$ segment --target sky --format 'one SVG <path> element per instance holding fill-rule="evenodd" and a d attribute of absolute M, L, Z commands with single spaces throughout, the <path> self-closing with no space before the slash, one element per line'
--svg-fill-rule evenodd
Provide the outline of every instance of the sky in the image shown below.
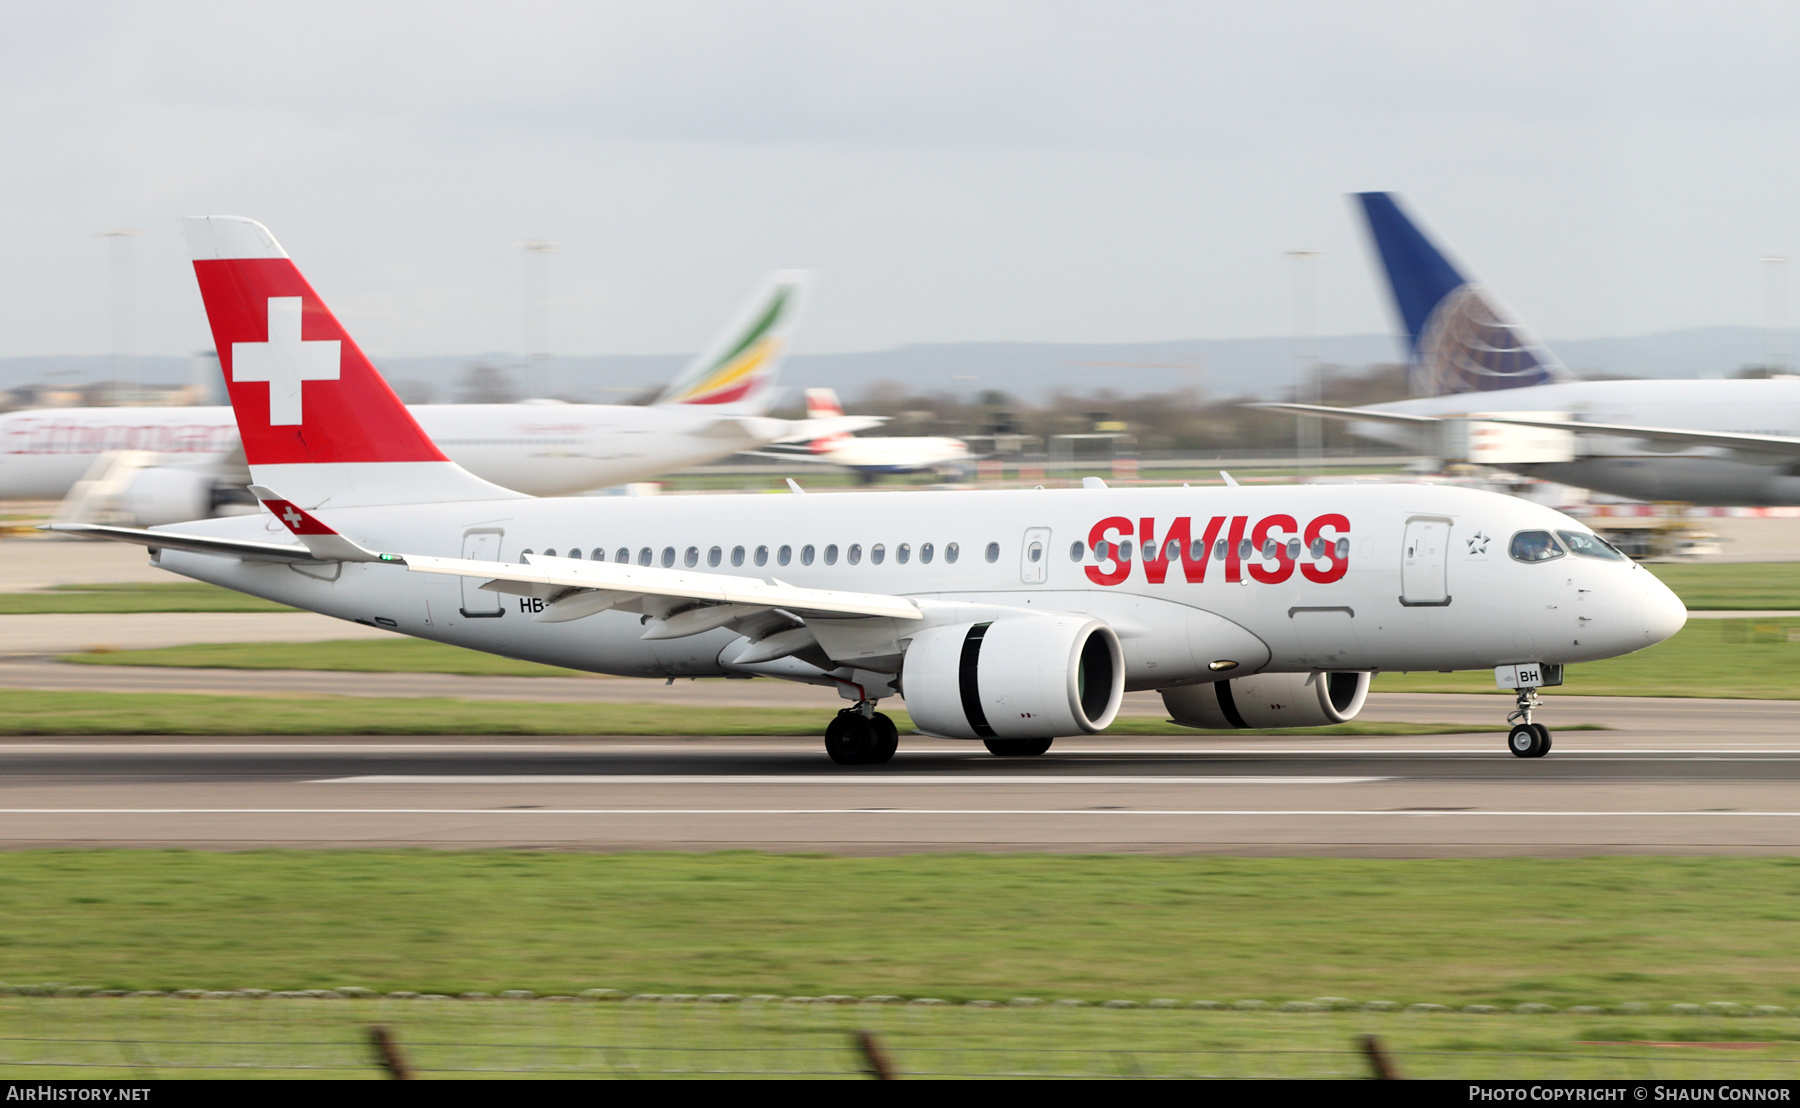
<path fill-rule="evenodd" d="M 524 240 L 548 239 L 549 348 L 565 355 L 693 352 L 770 268 L 818 269 L 815 300 L 795 349 L 815 354 L 956 341 L 1114 342 L 1286 335 L 1295 329 L 1295 269 L 1313 265 L 1318 333 L 1391 332 L 1394 322 L 1346 193 L 1395 189 L 1541 334 L 1554 340 L 1767 320 L 1764 255 L 1800 252 L 1800 5 L 1776 3 L 1152 2 L 731 2 L 135 4 L 2 2 L 0 19 L 0 356 L 107 353 L 113 345 L 111 229 L 132 229 L 135 352 L 178 355 L 211 346 L 175 220 L 189 214 L 244 214 L 266 223 L 366 350 L 380 357 L 523 350 Z"/>

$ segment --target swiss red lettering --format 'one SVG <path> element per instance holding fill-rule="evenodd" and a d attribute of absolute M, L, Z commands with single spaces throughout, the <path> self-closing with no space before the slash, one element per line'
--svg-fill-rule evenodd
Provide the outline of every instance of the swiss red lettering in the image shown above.
<path fill-rule="evenodd" d="M 1272 540 L 1274 544 L 1273 565 L 1263 564 L 1254 564 L 1249 567 L 1249 573 L 1258 582 L 1268 584 L 1281 583 L 1291 577 L 1294 567 L 1294 558 L 1289 554 L 1285 537 Z M 1270 541 L 1270 531 L 1279 529 L 1284 535 L 1291 535 L 1299 531 L 1293 516 L 1282 514 L 1267 517 L 1260 521 L 1251 532 L 1250 540 L 1254 551 L 1265 551 Z"/>
<path fill-rule="evenodd" d="M 1106 542 L 1117 546 L 1118 538 L 1108 536 L 1121 535 L 1128 539 L 1132 532 L 1132 521 L 1124 517 L 1110 517 L 1095 524 L 1090 532 L 1088 543 L 1090 548 L 1097 549 L 1101 543 Z M 1106 559 L 1112 566 L 1110 570 L 1103 569 L 1101 564 L 1085 566 L 1085 572 L 1089 580 L 1098 585 L 1115 585 L 1123 582 L 1130 574 L 1130 563 L 1122 560 L 1114 553 Z"/>
<path fill-rule="evenodd" d="M 1341 556 L 1338 551 L 1338 537 L 1346 536 L 1351 528 L 1347 518 L 1340 514 L 1327 514 L 1316 518 L 1308 524 L 1303 535 L 1303 541 L 1310 556 L 1313 542 L 1323 539 L 1324 547 L 1322 554 L 1328 564 L 1321 570 L 1310 557 L 1302 566 L 1302 572 L 1308 581 L 1322 584 L 1334 582 L 1344 577 L 1348 567 L 1347 551 Z M 1321 534 L 1327 527 L 1336 531 L 1336 537 L 1325 537 Z"/>
<path fill-rule="evenodd" d="M 1158 541 L 1155 517 L 1140 517 L 1135 530 L 1148 584 L 1164 584 L 1172 562 L 1179 556 L 1187 583 L 1203 583 L 1217 546 L 1223 545 L 1225 583 L 1241 583 L 1246 569 L 1251 579 L 1264 584 L 1279 584 L 1290 579 L 1297 564 L 1307 580 L 1324 585 L 1344 578 L 1348 567 L 1347 551 L 1341 554 L 1337 541 L 1347 536 L 1351 526 L 1345 515 L 1333 513 L 1314 518 L 1302 531 L 1293 516 L 1280 513 L 1262 518 L 1251 528 L 1249 516 L 1210 517 L 1199 542 L 1192 540 L 1192 517 L 1175 517 Z M 1119 585 L 1130 577 L 1130 559 L 1119 555 L 1119 546 L 1130 542 L 1134 531 L 1130 518 L 1111 516 L 1093 525 L 1087 544 L 1097 552 L 1104 543 L 1108 553 L 1083 569 L 1091 582 L 1101 585 Z M 1288 545 L 1298 535 L 1304 545 L 1297 558 Z"/>

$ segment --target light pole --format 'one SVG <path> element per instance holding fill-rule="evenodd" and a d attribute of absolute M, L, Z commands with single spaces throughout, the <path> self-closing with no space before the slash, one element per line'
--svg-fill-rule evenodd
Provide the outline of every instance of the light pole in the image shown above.
<path fill-rule="evenodd" d="M 111 363 L 115 398 L 122 384 L 129 395 L 124 402 L 135 403 L 141 390 L 135 351 L 135 264 L 134 239 L 145 232 L 133 229 L 114 229 L 98 233 L 97 237 L 110 240 L 111 266 Z"/>
<path fill-rule="evenodd" d="M 1785 269 L 1788 257 L 1779 255 L 1764 255 L 1759 259 L 1763 266 L 1764 276 L 1764 316 L 1766 345 L 1765 369 L 1771 375 L 1787 372 L 1787 339 L 1784 333 L 1786 298 Z"/>
<path fill-rule="evenodd" d="M 528 368 L 526 386 L 527 393 L 547 398 L 551 392 L 549 377 L 550 355 L 548 289 L 548 256 L 561 248 L 550 240 L 532 239 L 518 243 L 523 252 L 523 329 Z"/>
<path fill-rule="evenodd" d="M 1291 250 L 1284 255 L 1294 263 L 1292 272 L 1293 326 L 1296 377 L 1295 396 L 1298 403 L 1317 405 L 1322 401 L 1314 341 L 1316 306 L 1316 261 L 1321 252 L 1314 250 Z M 1296 415 L 1296 477 L 1302 481 L 1322 463 L 1319 457 L 1322 449 L 1320 417 L 1305 415 Z"/>

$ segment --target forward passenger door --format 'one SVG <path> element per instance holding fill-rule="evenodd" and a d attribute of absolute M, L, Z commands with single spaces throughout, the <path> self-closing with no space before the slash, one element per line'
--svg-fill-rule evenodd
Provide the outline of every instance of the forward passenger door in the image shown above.
<path fill-rule="evenodd" d="M 1033 527 L 1025 530 L 1021 556 L 1021 581 L 1026 584 L 1042 584 L 1047 581 L 1052 529 L 1045 527 Z"/>

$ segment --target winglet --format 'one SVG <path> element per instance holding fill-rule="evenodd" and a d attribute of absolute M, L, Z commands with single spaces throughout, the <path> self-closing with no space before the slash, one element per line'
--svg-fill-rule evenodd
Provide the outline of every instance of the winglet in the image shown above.
<path fill-rule="evenodd" d="M 344 537 L 308 512 L 263 485 L 251 485 L 248 490 L 316 557 L 323 560 L 371 562 L 395 560 L 375 553 Z"/>

